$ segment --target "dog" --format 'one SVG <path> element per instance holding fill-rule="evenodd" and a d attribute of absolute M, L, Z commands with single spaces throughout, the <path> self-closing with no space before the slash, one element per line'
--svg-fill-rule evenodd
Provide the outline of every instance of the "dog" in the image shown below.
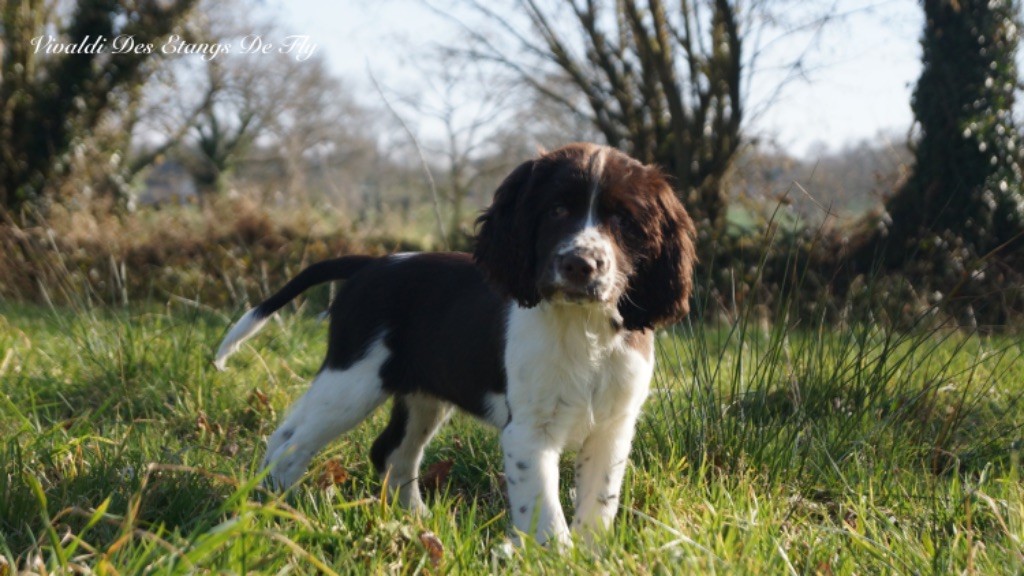
<path fill-rule="evenodd" d="M 389 397 L 393 397 L 390 420 L 371 447 L 371 460 L 392 495 L 412 511 L 426 513 L 417 478 L 425 446 L 456 406 L 500 430 L 511 519 L 518 533 L 531 534 L 540 542 L 571 543 L 571 533 L 559 501 L 559 460 L 564 448 L 577 448 L 574 530 L 588 539 L 613 522 L 635 427 L 654 370 L 654 328 L 681 320 L 688 312 L 694 262 L 694 224 L 660 171 L 612 148 L 589 144 L 572 144 L 528 160 L 513 170 L 496 190 L 492 205 L 478 217 L 474 253 L 404 253 L 381 257 L 349 256 L 310 265 L 267 300 L 246 313 L 227 334 L 214 359 L 218 368 L 280 308 L 314 284 L 346 279 L 331 306 L 327 355 L 309 390 L 295 404 L 268 441 L 265 463 L 270 484 L 283 490 L 299 480 L 313 456 L 328 443 L 364 420 Z"/>

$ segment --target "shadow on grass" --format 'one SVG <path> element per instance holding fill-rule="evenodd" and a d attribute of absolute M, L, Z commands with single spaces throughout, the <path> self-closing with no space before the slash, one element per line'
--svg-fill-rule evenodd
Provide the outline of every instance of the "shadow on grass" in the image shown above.
<path fill-rule="evenodd" d="M 113 543 L 127 531 L 140 530 L 161 533 L 175 532 L 185 534 L 222 521 L 226 517 L 221 507 L 238 486 L 234 480 L 194 468 L 149 466 L 137 454 L 125 455 L 116 447 L 99 448 L 87 462 L 80 451 L 62 451 L 49 457 L 31 454 L 9 443 L 3 457 L 3 474 L 0 478 L 0 531 L 7 549 L 22 555 L 39 542 L 45 541 L 48 527 L 52 526 L 59 533 L 79 534 L 86 528 L 92 511 L 106 506 L 106 520 L 90 528 L 90 544 L 100 549 Z"/>

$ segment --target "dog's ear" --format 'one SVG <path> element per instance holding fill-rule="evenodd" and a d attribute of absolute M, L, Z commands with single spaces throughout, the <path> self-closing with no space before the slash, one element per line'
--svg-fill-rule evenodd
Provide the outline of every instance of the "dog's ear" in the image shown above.
<path fill-rule="evenodd" d="M 665 179 L 656 169 L 648 168 L 643 193 L 647 206 L 642 226 L 645 246 L 641 251 L 646 257 L 635 263 L 635 270 L 618 307 L 625 327 L 629 329 L 653 328 L 680 321 L 689 311 L 689 301 L 693 286 L 692 272 L 696 261 L 694 242 L 695 230 L 693 222 Z"/>
<path fill-rule="evenodd" d="M 541 299 L 536 285 L 533 243 L 526 240 L 535 228 L 533 223 L 526 221 L 531 217 L 525 205 L 524 197 L 528 194 L 536 162 L 532 160 L 523 163 L 512 171 L 496 190 L 492 204 L 476 221 L 477 233 L 473 257 L 475 262 L 480 266 L 488 280 L 499 292 L 515 300 L 524 307 L 534 307 Z"/>

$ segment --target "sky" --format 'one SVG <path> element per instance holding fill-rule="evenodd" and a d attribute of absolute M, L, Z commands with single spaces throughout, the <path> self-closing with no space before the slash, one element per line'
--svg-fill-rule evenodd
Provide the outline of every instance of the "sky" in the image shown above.
<path fill-rule="evenodd" d="M 793 154 L 809 157 L 865 140 L 883 139 L 904 140 L 912 123 L 910 104 L 912 90 L 920 71 L 920 32 L 923 20 L 919 4 L 913 0 L 832 0 L 788 3 L 792 10 L 817 10 L 839 15 L 814 40 L 805 35 L 790 35 L 775 43 L 761 60 L 749 89 L 748 111 L 760 111 L 748 119 L 747 135 L 773 140 Z M 367 70 L 371 70 L 384 86 L 406 92 L 418 90 L 423 75 L 416 70 L 413 56 L 427 52 L 437 43 L 457 43 L 460 32 L 452 23 L 423 6 L 421 0 L 275 0 L 266 5 L 288 32 L 309 35 L 334 72 L 343 78 L 359 101 L 366 103 L 380 102 Z M 780 76 L 779 65 L 806 51 L 805 75 L 787 84 L 783 93 L 764 106 Z"/>

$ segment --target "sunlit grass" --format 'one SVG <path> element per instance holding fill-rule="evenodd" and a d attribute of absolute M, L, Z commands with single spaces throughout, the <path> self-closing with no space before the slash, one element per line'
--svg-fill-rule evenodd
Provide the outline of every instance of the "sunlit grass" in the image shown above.
<path fill-rule="evenodd" d="M 13 567 L 44 572 L 85 568 L 122 573 L 175 573 L 199 571 L 380 573 L 517 571 L 620 573 L 888 573 L 1014 572 L 1024 569 L 1024 489 L 1018 481 L 1024 344 L 1018 336 L 984 337 L 941 327 L 894 333 L 872 325 L 757 323 L 744 317 L 724 326 L 683 324 L 658 337 L 658 370 L 626 478 L 618 522 L 593 550 L 580 546 L 565 554 L 529 545 L 507 558 L 496 552 L 508 533 L 496 433 L 463 416 L 453 420 L 429 448 L 426 465 L 453 460 L 453 467 L 427 499 L 433 516 L 417 519 L 384 500 L 366 454 L 383 422 L 384 410 L 320 454 L 298 490 L 284 498 L 257 488 L 263 442 L 291 401 L 301 394 L 323 357 L 326 327 L 305 315 L 287 315 L 235 357 L 226 373 L 215 372 L 209 360 L 230 316 L 195 306 L 173 304 L 118 310 L 0 305 L 0 552 Z M 568 507 L 571 461 L 564 461 L 563 501 Z M 433 533 L 445 550 L 431 554 Z"/>

